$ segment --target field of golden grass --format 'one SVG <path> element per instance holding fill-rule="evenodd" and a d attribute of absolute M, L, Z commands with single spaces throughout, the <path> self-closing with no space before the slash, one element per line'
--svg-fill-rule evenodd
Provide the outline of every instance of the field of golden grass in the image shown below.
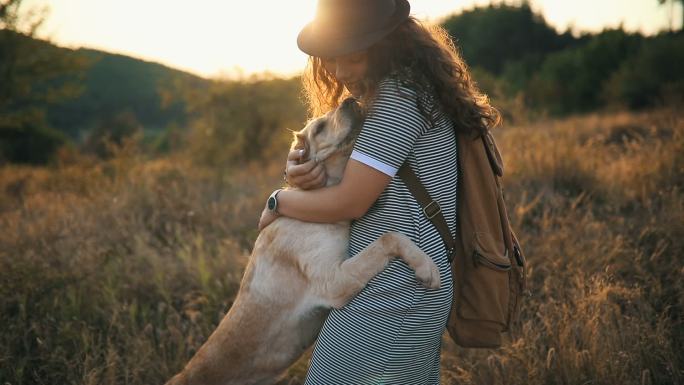
<path fill-rule="evenodd" d="M 257 232 L 256 225 L 265 197 L 280 183 L 283 161 L 221 169 L 196 166 L 185 153 L 149 161 L 130 144 L 109 161 L 95 161 L 64 153 L 60 164 L 50 168 L 0 167 L 0 384 L 160 384 L 185 364 L 230 307 Z M 684 384 L 684 121 L 681 111 L 660 110 L 641 113 L 603 113 L 501 128 L 496 134 L 506 162 L 505 190 L 511 216 L 529 260 L 529 296 L 524 302 L 520 324 L 501 350 L 460 349 L 444 337 L 442 384 Z M 307 366 L 306 356 L 290 369 L 282 384 L 301 384 Z"/>

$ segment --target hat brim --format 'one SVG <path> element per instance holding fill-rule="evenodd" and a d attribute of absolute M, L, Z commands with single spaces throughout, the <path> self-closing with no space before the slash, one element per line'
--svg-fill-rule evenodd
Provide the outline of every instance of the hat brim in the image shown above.
<path fill-rule="evenodd" d="M 388 21 L 387 26 L 379 30 L 359 36 L 339 38 L 335 39 L 321 36 L 315 33 L 314 22 L 308 23 L 299 34 L 297 40 L 297 44 L 300 50 L 309 55 L 319 57 L 336 57 L 367 49 L 379 41 L 390 33 L 402 22 L 408 18 L 410 11 L 410 6 L 407 0 L 396 0 L 396 6 L 393 14 Z"/>

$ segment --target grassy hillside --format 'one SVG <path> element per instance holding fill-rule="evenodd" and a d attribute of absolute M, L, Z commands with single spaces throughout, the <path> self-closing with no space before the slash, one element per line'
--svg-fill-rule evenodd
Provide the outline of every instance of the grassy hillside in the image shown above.
<path fill-rule="evenodd" d="M 49 107 L 47 114 L 49 123 L 74 139 L 78 139 L 99 126 L 106 125 L 118 114 L 125 112 L 131 113 L 143 129 L 148 132 L 160 131 L 171 124 L 184 125 L 187 120 L 185 106 L 178 97 L 171 104 L 164 103 L 164 95 L 174 91 L 174 85 L 181 83 L 195 87 L 209 88 L 210 81 L 157 63 L 145 61 L 123 55 L 83 48 L 73 51 L 60 48 L 66 54 L 76 55 L 85 59 L 89 64 L 80 77 L 82 91 L 78 97 Z"/>
<path fill-rule="evenodd" d="M 17 57 L 0 56 L 0 65 L 3 69 L 3 80 L 9 84 L 2 84 L 3 103 L 14 103 L 8 109 L 16 111 L 29 106 L 45 110 L 48 125 L 76 140 L 124 111 L 134 115 L 137 122 L 148 131 L 160 130 L 172 123 L 183 125 L 187 119 L 183 98 L 170 98 L 179 84 L 195 88 L 208 88 L 211 81 L 164 65 L 127 56 L 86 48 L 72 49 L 58 46 L 50 42 L 2 29 L 0 33 L 0 47 Z M 61 90 L 62 85 L 68 85 L 69 90 Z M 61 94 L 55 95 L 58 88 Z"/>
<path fill-rule="evenodd" d="M 64 156 L 55 168 L 8 166 L 0 169 L 0 325 L 0 384 L 159 384 L 181 368 L 206 338 L 232 304 L 256 231 L 257 220 L 266 195 L 279 184 L 283 163 L 280 159 L 269 165 L 246 164 L 232 169 L 200 166 L 185 154 L 146 161 L 133 142 L 127 144 L 108 161 Z M 684 206 L 684 121 L 680 112 L 661 110 L 646 113 L 605 113 L 503 128 L 497 134 L 506 162 L 506 194 L 511 216 L 530 261 L 529 297 L 524 304 L 521 326 L 501 350 L 463 350 L 444 339 L 442 384 L 681 384 L 684 380 L 682 311 L 684 303 Z M 291 369 L 283 384 L 301 384 L 306 367 L 306 356 Z"/>

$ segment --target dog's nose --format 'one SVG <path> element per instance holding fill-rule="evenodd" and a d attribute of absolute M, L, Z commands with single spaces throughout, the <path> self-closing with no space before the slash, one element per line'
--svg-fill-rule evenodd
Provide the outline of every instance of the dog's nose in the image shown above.
<path fill-rule="evenodd" d="M 347 98 L 342 102 L 342 107 L 345 108 L 351 107 L 355 105 L 356 105 L 357 101 L 355 98 L 351 97 Z"/>
<path fill-rule="evenodd" d="M 342 102 L 340 106 L 340 110 L 347 116 L 349 116 L 352 120 L 352 124 L 355 125 L 360 124 L 364 118 L 364 114 L 358 99 L 351 97 L 349 97 Z"/>

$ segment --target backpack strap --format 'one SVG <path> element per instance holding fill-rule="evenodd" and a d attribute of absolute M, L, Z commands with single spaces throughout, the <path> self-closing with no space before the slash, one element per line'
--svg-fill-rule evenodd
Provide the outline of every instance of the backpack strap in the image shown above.
<path fill-rule="evenodd" d="M 450 264 L 453 259 L 456 242 L 441 211 L 439 203 L 431 198 L 428 192 L 407 162 L 399 168 L 397 175 L 402 179 L 413 196 L 422 208 L 422 212 L 435 227 L 439 233 L 443 241 L 448 254 L 448 260 Z"/>

